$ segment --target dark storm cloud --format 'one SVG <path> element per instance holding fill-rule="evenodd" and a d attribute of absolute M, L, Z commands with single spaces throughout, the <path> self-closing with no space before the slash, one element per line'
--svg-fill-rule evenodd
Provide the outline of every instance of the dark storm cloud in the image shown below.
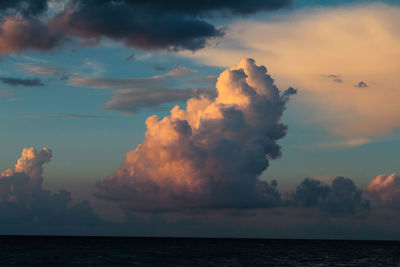
<path fill-rule="evenodd" d="M 12 12 L 6 12 L 0 26 L 1 30 L 0 39 L 0 54 L 24 51 L 28 49 L 33 49 L 45 52 L 60 46 L 73 37 L 80 37 L 86 40 L 82 44 L 92 46 L 98 44 L 102 38 L 108 38 L 123 43 L 128 46 L 145 49 L 190 50 L 194 51 L 205 47 L 209 39 L 223 36 L 224 32 L 220 29 L 215 27 L 206 17 L 220 15 L 244 15 L 260 11 L 275 10 L 292 5 L 290 0 L 279 0 L 263 1 L 259 0 L 237 1 L 203 1 L 199 2 L 187 1 L 136 1 L 122 0 L 118 1 L 104 0 L 97 1 L 91 0 L 86 1 L 78 0 L 69 2 L 64 10 L 46 21 L 38 19 L 36 15 L 43 13 L 47 8 L 47 1 L 43 0 L 35 1 L 3 1 L 0 7 L 5 11 L 13 10 L 17 13 L 27 15 L 22 18 L 14 17 Z"/>
<path fill-rule="evenodd" d="M 361 190 L 357 188 L 353 181 L 351 179 L 338 176 L 332 182 L 331 186 L 323 184 L 320 181 L 312 179 L 306 179 L 298 186 L 294 195 L 294 201 L 295 205 L 305 207 L 319 207 L 321 211 L 328 215 L 337 216 L 355 215 L 361 212 L 369 211 L 369 201 L 364 199 L 363 199 Z"/>
<path fill-rule="evenodd" d="M 44 86 L 43 82 L 39 79 L 35 78 L 36 79 L 26 79 L 7 77 L 0 77 L 0 81 L 11 86 L 20 86 L 31 87 L 40 86 Z"/>
<path fill-rule="evenodd" d="M 85 1 L 81 3 L 80 8 L 73 12 L 65 14 L 68 21 L 68 30 L 70 34 L 85 38 L 94 38 L 105 37 L 122 42 L 128 46 L 146 49 L 165 49 L 178 50 L 182 49 L 195 50 L 205 47 L 208 38 L 219 37 L 223 35 L 222 31 L 216 28 L 211 24 L 196 17 L 179 14 L 161 10 L 157 11 L 144 5 L 134 5 L 123 3 L 106 2 L 91 4 Z"/>

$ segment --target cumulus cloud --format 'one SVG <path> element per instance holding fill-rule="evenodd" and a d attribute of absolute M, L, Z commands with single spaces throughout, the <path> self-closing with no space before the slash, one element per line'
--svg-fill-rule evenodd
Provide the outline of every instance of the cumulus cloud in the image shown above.
<path fill-rule="evenodd" d="M 394 173 L 388 176 L 384 174 L 379 175 L 370 182 L 366 191 L 371 195 L 377 199 L 382 203 L 391 206 L 395 206 L 400 207 L 400 176 Z"/>
<path fill-rule="evenodd" d="M 103 1 L 87 0 L 70 0 L 65 4 L 54 7 L 44 16 L 48 8 L 47 0 L 26 1 L 18 0 L 16 1 L 2 1 L 0 8 L 3 12 L 4 19 L 0 25 L 1 30 L 0 39 L 0 54 L 19 52 L 29 49 L 45 52 L 60 46 L 73 37 L 78 37 L 84 39 L 83 46 L 97 45 L 102 38 L 109 38 L 131 47 L 146 49 L 189 50 L 194 51 L 206 46 L 208 39 L 223 36 L 223 32 L 205 19 L 206 16 L 225 15 L 241 15 L 253 13 L 258 11 L 275 10 L 290 6 L 291 0 L 259 1 L 213 1 L 201 2 L 197 4 L 178 1 L 155 1 L 107 0 Z M 113 21 L 112 25 L 108 21 Z"/>
<path fill-rule="evenodd" d="M 307 178 L 296 189 L 294 196 L 294 201 L 295 205 L 305 207 L 318 207 L 324 214 L 335 216 L 342 216 L 359 214 L 369 210 L 370 204 L 368 200 L 363 199 L 361 190 L 357 188 L 353 181 L 351 179 L 338 176 L 332 182 L 331 186 L 324 184 L 317 180 Z"/>
<path fill-rule="evenodd" d="M 206 97 L 191 98 L 187 101 L 186 110 L 175 106 L 169 115 L 160 120 L 155 114 L 146 120 L 147 129 L 144 141 L 135 150 L 127 152 L 125 161 L 113 174 L 99 183 L 97 197 L 118 201 L 124 209 L 138 211 L 159 211 L 191 209 L 240 208 L 268 207 L 280 204 L 280 194 L 276 189 L 277 183 L 261 181 L 257 178 L 269 166 L 269 160 L 278 158 L 282 153 L 277 141 L 285 136 L 287 127 L 280 122 L 289 95 L 297 92 L 292 88 L 282 93 L 275 85 L 273 80 L 264 66 L 257 66 L 253 59 L 243 59 L 238 66 L 226 70 L 220 75 L 216 86 L 218 94 L 214 100 Z"/>
<path fill-rule="evenodd" d="M 33 148 L 23 148 L 22 154 L 15 165 L 14 169 L 8 169 L 0 174 L 0 224 L 27 224 L 25 225 L 55 223 L 59 224 L 82 223 L 94 223 L 100 218 L 92 212 L 89 202 L 83 201 L 71 206 L 70 203 L 71 199 L 70 192 L 63 190 L 53 193 L 42 188 L 43 176 L 43 165 L 50 161 L 52 154 L 51 150 L 46 148 L 39 151 Z"/>
<path fill-rule="evenodd" d="M 8 85 L 13 86 L 22 86 L 31 87 L 40 86 L 44 86 L 43 82 L 39 79 L 35 78 L 36 79 L 27 79 L 8 77 L 0 77 L 0 81 Z"/>
<path fill-rule="evenodd" d="M 373 141 L 375 137 L 389 134 L 400 128 L 399 106 L 397 100 L 400 96 L 400 77 L 398 73 L 400 66 L 400 49 L 400 33 L 398 29 L 399 7 L 382 4 L 370 4 L 364 5 L 298 10 L 286 15 L 279 14 L 279 17 L 272 14 L 264 20 L 251 20 L 235 21 L 230 25 L 225 37 L 219 42 L 218 46 L 208 47 L 195 53 L 179 52 L 183 57 L 192 58 L 203 64 L 223 67 L 232 64 L 245 55 L 253 57 L 263 64 L 268 64 L 271 73 L 278 77 L 280 87 L 293 83 L 303 91 L 295 100 L 309 115 L 302 122 L 307 125 L 311 123 L 324 128 L 336 138 L 344 140 L 341 144 L 345 144 L 349 140 L 368 140 Z M 341 83 L 334 82 L 326 77 L 322 77 L 321 74 L 340 74 Z M 352 85 L 368 79 L 368 86 L 361 89 Z"/>

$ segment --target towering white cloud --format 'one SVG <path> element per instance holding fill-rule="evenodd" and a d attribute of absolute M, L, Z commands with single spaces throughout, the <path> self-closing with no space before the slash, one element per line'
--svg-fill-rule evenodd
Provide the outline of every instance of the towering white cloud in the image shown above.
<path fill-rule="evenodd" d="M 147 211 L 162 210 L 174 210 L 190 208 L 241 208 L 266 207 L 277 204 L 280 200 L 280 196 L 276 189 L 276 181 L 269 183 L 258 180 L 258 176 L 268 167 L 270 159 L 274 159 L 280 156 L 280 147 L 276 141 L 285 136 L 287 127 L 279 122 L 290 95 L 297 92 L 292 87 L 282 93 L 274 84 L 274 80 L 268 75 L 265 66 L 257 66 L 253 59 L 243 59 L 237 67 L 233 67 L 223 72 L 218 79 L 217 86 L 218 95 L 214 100 L 206 97 L 192 98 L 187 101 L 186 110 L 176 106 L 171 110 L 171 114 L 160 120 L 155 114 L 146 120 L 147 129 L 144 141 L 134 150 L 127 153 L 125 162 L 111 175 L 97 185 L 102 190 L 98 193 L 99 197 L 112 199 L 121 202 L 122 207 L 126 209 Z"/>

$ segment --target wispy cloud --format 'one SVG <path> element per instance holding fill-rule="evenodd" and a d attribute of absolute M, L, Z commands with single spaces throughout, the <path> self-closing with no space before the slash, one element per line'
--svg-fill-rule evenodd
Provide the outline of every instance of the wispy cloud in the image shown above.
<path fill-rule="evenodd" d="M 62 77 L 67 76 L 67 71 L 63 68 L 59 66 L 44 64 L 23 63 L 17 63 L 18 70 L 26 74 L 30 75 L 35 74 L 33 75 L 50 76 L 58 76 Z"/>
<path fill-rule="evenodd" d="M 318 147 L 323 148 L 351 148 L 361 146 L 372 142 L 372 139 L 368 138 L 356 138 L 354 139 L 348 139 L 343 141 L 328 143 L 322 143 L 317 145 Z"/>
<path fill-rule="evenodd" d="M 200 89 L 196 90 L 190 89 L 177 89 L 172 86 L 176 79 L 190 75 L 197 72 L 197 70 L 190 69 L 184 66 L 177 66 L 165 73 L 146 78 L 112 78 L 90 77 L 75 77 L 69 80 L 69 85 L 73 86 L 94 88 L 99 89 L 114 89 L 112 93 L 112 99 L 105 104 L 103 108 L 110 110 L 122 112 L 128 114 L 133 114 L 142 108 L 156 107 L 165 103 L 169 103 L 179 101 L 183 101 L 199 93 L 210 94 L 210 90 L 206 89 Z"/>
<path fill-rule="evenodd" d="M 17 96 L 16 92 L 14 90 L 8 89 L 4 89 L 6 90 L 0 90 L 0 99 L 4 99 L 8 102 L 14 102 L 22 100 L 22 98 Z"/>
<path fill-rule="evenodd" d="M 189 79 L 190 82 L 197 83 L 202 83 L 202 82 L 206 83 L 210 83 L 215 84 L 217 81 L 217 77 L 216 77 L 212 75 L 209 75 L 205 77 L 194 77 Z"/>

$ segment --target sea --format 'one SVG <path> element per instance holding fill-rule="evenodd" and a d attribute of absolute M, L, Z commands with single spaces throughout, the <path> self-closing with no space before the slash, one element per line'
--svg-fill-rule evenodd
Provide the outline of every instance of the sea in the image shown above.
<path fill-rule="evenodd" d="M 196 266 L 400 266 L 400 242 L 394 241 L 356 241 L 334 240 L 305 240 L 271 239 L 185 238 L 144 238 L 122 237 L 73 237 L 51 236 L 1 236 L 0 241 L 0 266 L 187 266 L 191 267 Z"/>

